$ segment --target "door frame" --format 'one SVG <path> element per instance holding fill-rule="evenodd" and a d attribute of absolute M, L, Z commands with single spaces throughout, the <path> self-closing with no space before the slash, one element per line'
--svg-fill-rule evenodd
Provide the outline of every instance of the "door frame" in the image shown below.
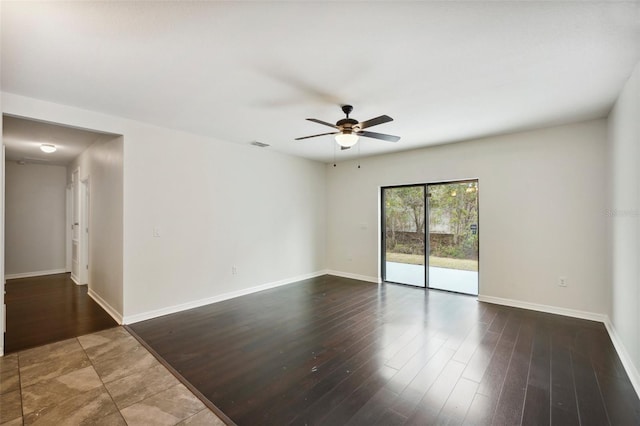
<path fill-rule="evenodd" d="M 73 201 L 72 186 L 70 183 L 66 188 L 66 208 L 65 231 L 65 266 L 66 272 L 71 272 L 72 252 L 73 224 L 72 218 L 73 206 Z"/>
<path fill-rule="evenodd" d="M 74 227 L 78 226 L 77 243 L 77 276 L 73 270 L 73 257 L 70 252 L 69 256 L 71 267 L 71 279 L 78 285 L 83 285 L 88 284 L 89 276 L 89 243 L 90 221 L 90 175 L 80 179 L 80 168 L 76 168 L 72 173 L 71 194 L 71 203 L 70 216 L 67 221 L 71 223 L 70 240 L 68 244 L 72 253 L 74 241 Z M 74 221 L 74 215 L 77 210 L 77 222 Z"/>
<path fill-rule="evenodd" d="M 71 205 L 70 216 L 71 230 L 71 240 L 70 244 L 71 252 L 71 269 L 70 277 L 74 283 L 79 285 L 82 284 L 80 277 L 80 236 L 79 234 L 81 229 L 80 220 L 80 169 L 76 167 L 71 173 Z M 76 261 L 77 265 L 74 271 L 74 258 L 73 256 L 74 242 L 76 247 Z M 76 227 L 78 227 L 78 235 L 76 238 Z"/>
<path fill-rule="evenodd" d="M 387 283 L 391 283 L 400 285 L 404 285 L 415 288 L 428 288 L 428 243 L 428 205 L 427 184 L 423 183 L 419 183 L 415 184 L 408 184 L 384 186 L 380 186 L 380 201 L 381 224 L 380 228 L 381 232 L 380 255 L 380 282 Z M 386 235 L 385 190 L 407 187 L 419 187 L 423 186 L 423 192 L 425 211 L 425 237 L 424 282 L 424 286 L 395 282 L 386 280 Z"/>
<path fill-rule="evenodd" d="M 79 193 L 80 203 L 80 224 L 79 247 L 80 254 L 79 257 L 79 279 L 81 284 L 88 284 L 89 278 L 89 243 L 90 221 L 90 176 L 88 176 L 80 180 L 80 189 Z"/>

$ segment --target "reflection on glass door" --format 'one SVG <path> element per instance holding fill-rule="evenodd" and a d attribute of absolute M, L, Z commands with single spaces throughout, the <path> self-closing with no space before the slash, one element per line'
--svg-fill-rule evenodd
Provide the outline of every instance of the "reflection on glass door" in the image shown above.
<path fill-rule="evenodd" d="M 382 188 L 383 227 L 382 277 L 384 281 L 423 287 L 425 286 L 425 251 L 426 231 L 425 226 L 426 208 L 425 185 Z"/>
<path fill-rule="evenodd" d="M 478 294 L 478 256 L 479 252 L 478 205 L 478 184 L 477 180 L 451 183 L 433 184 L 427 185 L 429 204 L 428 226 L 429 242 L 429 277 L 428 286 L 432 288 L 476 295 Z"/>

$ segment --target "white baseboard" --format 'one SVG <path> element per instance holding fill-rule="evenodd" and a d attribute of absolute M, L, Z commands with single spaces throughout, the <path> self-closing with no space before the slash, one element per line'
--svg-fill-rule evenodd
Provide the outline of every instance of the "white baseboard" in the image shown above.
<path fill-rule="evenodd" d="M 332 270 L 327 270 L 327 274 L 341 277 L 346 278 L 369 282 L 379 284 L 380 281 L 377 277 L 373 277 L 356 274 L 351 273 Z"/>
<path fill-rule="evenodd" d="M 123 324 L 131 324 L 162 316 L 219 302 L 246 295 L 290 284 L 300 281 L 324 275 L 329 273 L 325 270 L 272 282 L 236 291 L 225 293 L 207 298 L 146 312 L 132 315 L 125 316 L 123 320 Z"/>
<path fill-rule="evenodd" d="M 77 276 L 76 276 L 72 273 L 70 273 L 70 279 L 77 285 L 85 285 L 89 284 L 87 283 L 82 284 Z"/>
<path fill-rule="evenodd" d="M 9 274 L 5 275 L 5 280 L 22 278 L 26 278 L 33 277 L 49 275 L 65 273 L 67 272 L 65 268 L 61 268 L 63 269 L 58 269 L 39 271 L 30 272 L 14 274 Z"/>
<path fill-rule="evenodd" d="M 100 296 L 91 289 L 89 287 L 88 291 L 88 295 L 99 305 L 119 324 L 123 324 L 123 318 L 121 314 L 108 303 Z"/>
<path fill-rule="evenodd" d="M 640 374 L 637 368 L 634 364 L 633 361 L 609 317 L 607 316 L 604 323 L 618 355 L 637 394 L 640 398 Z"/>
<path fill-rule="evenodd" d="M 510 299 L 482 295 L 478 295 L 478 301 L 525 309 L 542 312 L 589 320 L 605 323 L 607 317 L 606 315 L 585 311 L 571 309 L 547 305 L 533 303 Z"/>

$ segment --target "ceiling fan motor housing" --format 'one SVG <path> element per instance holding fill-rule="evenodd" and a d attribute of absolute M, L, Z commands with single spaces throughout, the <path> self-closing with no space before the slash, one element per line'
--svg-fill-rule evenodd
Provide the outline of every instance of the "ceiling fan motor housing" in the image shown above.
<path fill-rule="evenodd" d="M 353 131 L 355 126 L 359 123 L 358 121 L 350 118 L 340 119 L 336 124 L 336 126 L 340 128 L 343 132 L 349 132 Z"/>
<path fill-rule="evenodd" d="M 346 116 L 346 118 L 340 120 L 336 123 L 336 127 L 339 127 L 343 134 L 350 134 L 355 131 L 360 130 L 355 127 L 360 123 L 356 120 L 348 117 L 353 110 L 353 105 L 342 105 L 341 109 Z"/>

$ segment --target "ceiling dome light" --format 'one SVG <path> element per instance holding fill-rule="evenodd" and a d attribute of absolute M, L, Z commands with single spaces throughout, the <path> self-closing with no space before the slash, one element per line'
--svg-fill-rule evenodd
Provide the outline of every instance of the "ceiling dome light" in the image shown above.
<path fill-rule="evenodd" d="M 357 143 L 359 138 L 358 135 L 351 133 L 341 133 L 337 135 L 336 134 L 335 139 L 338 144 L 343 147 L 351 147 Z"/>
<path fill-rule="evenodd" d="M 52 153 L 56 151 L 57 149 L 55 145 L 51 144 L 41 144 L 40 147 L 41 150 L 46 153 Z"/>

